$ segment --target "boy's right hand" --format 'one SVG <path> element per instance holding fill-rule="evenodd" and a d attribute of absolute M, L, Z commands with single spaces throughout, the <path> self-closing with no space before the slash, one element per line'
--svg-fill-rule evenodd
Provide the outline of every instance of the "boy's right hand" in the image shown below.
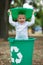
<path fill-rule="evenodd" d="M 9 10 L 8 8 L 8 13 L 12 14 L 11 13 L 10 8 Z"/>

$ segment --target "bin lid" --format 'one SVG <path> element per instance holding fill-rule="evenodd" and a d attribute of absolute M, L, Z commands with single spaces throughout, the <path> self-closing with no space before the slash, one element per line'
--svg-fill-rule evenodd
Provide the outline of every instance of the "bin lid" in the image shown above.
<path fill-rule="evenodd" d="M 19 7 L 15 7 L 17 8 L 12 8 L 10 9 L 12 13 L 12 16 L 13 20 L 17 20 L 19 13 L 20 12 L 24 13 L 26 17 L 26 21 L 27 20 L 31 19 L 33 10 L 32 8 L 27 8 Z"/>

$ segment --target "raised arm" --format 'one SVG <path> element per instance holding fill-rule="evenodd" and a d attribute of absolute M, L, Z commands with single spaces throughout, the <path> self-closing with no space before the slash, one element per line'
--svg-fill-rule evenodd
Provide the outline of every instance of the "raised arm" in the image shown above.
<path fill-rule="evenodd" d="M 9 22 L 12 26 L 16 26 L 16 22 L 13 21 L 11 11 L 9 10 L 8 12 L 10 13 L 9 18 Z"/>
<path fill-rule="evenodd" d="M 27 24 L 28 26 L 32 26 L 35 22 L 35 18 L 34 14 L 33 14 L 30 22 L 27 22 Z"/>

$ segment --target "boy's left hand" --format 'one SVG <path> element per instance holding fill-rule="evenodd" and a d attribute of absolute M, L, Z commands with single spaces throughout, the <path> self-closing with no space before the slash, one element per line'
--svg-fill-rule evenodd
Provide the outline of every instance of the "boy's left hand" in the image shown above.
<path fill-rule="evenodd" d="M 11 14 L 10 8 L 9 10 L 8 8 L 8 12 Z"/>

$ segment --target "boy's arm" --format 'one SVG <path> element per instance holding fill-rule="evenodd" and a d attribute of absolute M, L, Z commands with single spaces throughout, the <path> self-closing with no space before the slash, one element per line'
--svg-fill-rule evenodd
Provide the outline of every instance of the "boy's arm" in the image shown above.
<path fill-rule="evenodd" d="M 11 11 L 7 11 L 10 13 L 9 18 L 9 22 L 12 26 L 16 26 L 16 21 L 15 23 L 12 19 L 12 16 Z"/>
<path fill-rule="evenodd" d="M 32 26 L 35 22 L 35 18 L 34 14 L 33 14 L 30 22 L 27 22 L 27 24 L 28 26 Z"/>

